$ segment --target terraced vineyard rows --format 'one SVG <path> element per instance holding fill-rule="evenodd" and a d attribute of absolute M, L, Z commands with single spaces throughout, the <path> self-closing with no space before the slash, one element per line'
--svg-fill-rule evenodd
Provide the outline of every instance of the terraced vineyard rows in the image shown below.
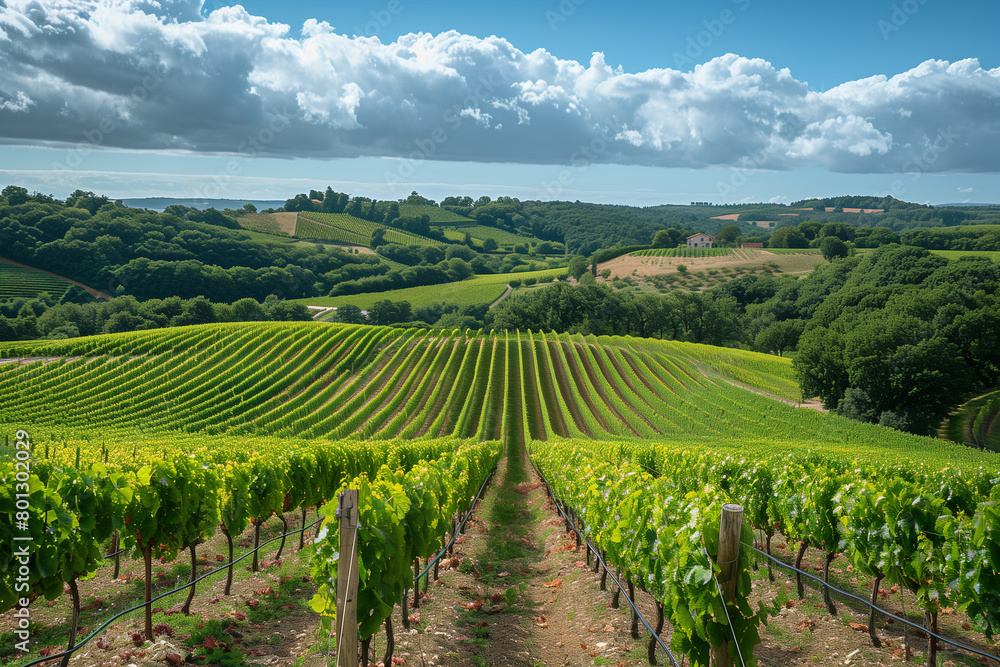
<path fill-rule="evenodd" d="M 630 254 L 639 257 L 670 257 L 693 258 L 715 257 L 729 255 L 734 251 L 729 248 L 692 248 L 682 247 L 680 248 L 669 248 L 649 249 L 636 251 Z"/>
<path fill-rule="evenodd" d="M 34 269 L 17 266 L 0 261 L 0 299 L 16 298 L 20 297 L 33 298 L 42 292 L 46 292 L 58 300 L 72 286 L 68 282 Z"/>
<path fill-rule="evenodd" d="M 368 246 L 371 239 L 371 234 L 365 234 L 352 231 L 343 227 L 330 224 L 323 224 L 299 215 L 296 222 L 295 237 L 330 241 L 335 243 Z"/>

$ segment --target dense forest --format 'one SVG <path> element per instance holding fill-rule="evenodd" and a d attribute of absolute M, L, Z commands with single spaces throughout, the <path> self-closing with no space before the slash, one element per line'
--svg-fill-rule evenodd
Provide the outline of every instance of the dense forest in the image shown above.
<path fill-rule="evenodd" d="M 804 394 L 820 396 L 826 406 L 852 418 L 925 434 L 932 434 L 958 398 L 995 386 L 1000 377 L 1000 267 L 988 259 L 969 256 L 952 262 L 918 248 L 889 245 L 859 259 L 841 287 L 822 302 L 806 323 L 794 361 Z"/>
<path fill-rule="evenodd" d="M 182 218 L 169 208 L 163 214 L 131 208 L 90 193 L 76 191 L 65 202 L 12 187 L 5 188 L 0 203 L 0 255 L 37 268 L 49 270 L 113 295 L 128 294 L 140 299 L 201 296 L 220 303 L 243 297 L 264 301 L 269 295 L 285 298 L 325 295 L 339 282 L 387 272 L 390 268 L 376 257 L 350 253 L 338 248 L 318 248 L 255 240 L 240 231 L 237 221 L 213 209 L 202 212 L 187 209 Z"/>

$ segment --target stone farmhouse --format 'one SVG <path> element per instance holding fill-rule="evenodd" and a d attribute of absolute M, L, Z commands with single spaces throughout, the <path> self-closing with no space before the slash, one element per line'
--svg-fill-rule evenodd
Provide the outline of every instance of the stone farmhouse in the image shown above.
<path fill-rule="evenodd" d="M 714 237 L 704 233 L 697 233 L 687 237 L 686 244 L 688 248 L 712 248 Z"/>

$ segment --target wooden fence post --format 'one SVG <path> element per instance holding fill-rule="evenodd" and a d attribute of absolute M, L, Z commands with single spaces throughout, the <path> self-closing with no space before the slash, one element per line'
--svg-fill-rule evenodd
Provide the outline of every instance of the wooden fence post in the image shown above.
<path fill-rule="evenodd" d="M 718 554 L 716 561 L 721 570 L 718 580 L 723 593 L 724 602 L 735 602 L 736 589 L 738 582 L 738 565 L 744 510 L 742 506 L 728 503 L 723 505 L 721 516 Z M 733 663 L 729 651 L 730 640 L 724 640 L 720 646 L 714 647 L 714 664 L 718 667 L 732 667 Z"/>
<path fill-rule="evenodd" d="M 345 489 L 339 497 L 339 561 L 338 566 L 336 614 L 337 632 L 337 667 L 358 667 L 358 658 L 357 590 L 359 581 L 356 537 L 357 533 L 359 505 L 357 489 Z"/>

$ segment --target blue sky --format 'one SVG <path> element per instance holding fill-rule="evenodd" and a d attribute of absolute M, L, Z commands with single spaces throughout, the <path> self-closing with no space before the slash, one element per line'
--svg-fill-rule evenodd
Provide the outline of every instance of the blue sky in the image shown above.
<path fill-rule="evenodd" d="M 283 199 L 303 190 L 326 187 L 391 200 L 415 190 L 433 198 L 462 194 L 640 204 L 793 200 L 842 194 L 888 194 L 916 202 L 1000 202 L 1000 9 L 991 3 L 908 0 L 904 2 L 797 3 L 756 0 L 636 4 L 578 0 L 468 4 L 403 0 L 347 2 L 226 2 L 63 0 L 40 10 L 26 0 L 10 0 L 0 13 L 0 181 L 64 196 L 79 186 L 114 196 L 203 196 Z"/>
<path fill-rule="evenodd" d="M 983 2 L 841 0 L 837 2 L 790 2 L 786 0 L 717 0 L 713 2 L 668 1 L 643 3 L 623 3 L 600 0 L 531 1 L 517 0 L 502 3 L 434 2 L 399 0 L 397 12 L 390 12 L 388 0 L 348 2 L 275 2 L 254 0 L 242 4 L 249 11 L 298 28 L 310 17 L 328 21 L 340 34 L 376 35 L 385 42 L 408 32 L 438 33 L 450 29 L 479 37 L 501 36 L 525 52 L 543 48 L 560 58 L 587 62 L 595 50 L 603 52 L 609 65 L 632 72 L 661 67 L 677 68 L 679 64 L 693 65 L 727 53 L 768 60 L 777 67 L 787 67 L 814 90 L 824 90 L 847 81 L 879 74 L 892 75 L 907 70 L 928 59 L 958 60 L 975 57 L 987 68 L 1000 67 L 1000 4 Z M 207 12 L 225 3 L 210 0 L 203 9 Z M 721 13 L 731 11 L 733 19 L 722 24 Z"/>

